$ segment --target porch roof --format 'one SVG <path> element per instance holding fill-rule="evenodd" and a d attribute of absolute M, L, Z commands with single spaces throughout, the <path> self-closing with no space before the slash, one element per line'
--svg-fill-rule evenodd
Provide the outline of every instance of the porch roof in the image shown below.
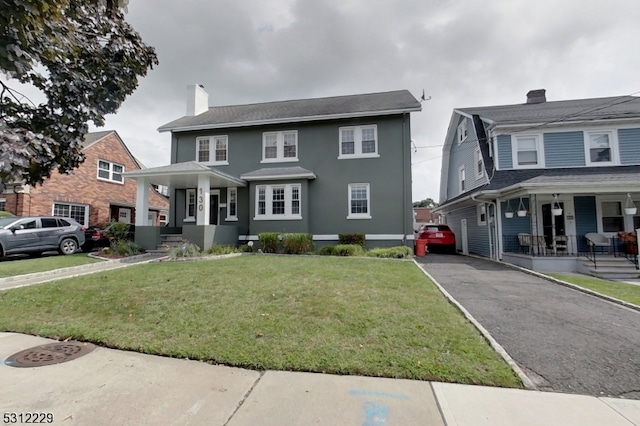
<path fill-rule="evenodd" d="M 301 167 L 279 167 L 275 168 L 263 168 L 250 172 L 242 174 L 241 178 L 247 181 L 270 180 L 297 179 L 315 179 L 316 177 L 315 173 Z"/>
<path fill-rule="evenodd" d="M 142 179 L 155 184 L 167 186 L 174 188 L 195 188 L 198 184 L 198 177 L 203 175 L 208 177 L 210 182 L 210 187 L 242 187 L 246 186 L 246 181 L 194 161 L 186 162 L 122 173 L 124 177 L 136 180 Z"/>

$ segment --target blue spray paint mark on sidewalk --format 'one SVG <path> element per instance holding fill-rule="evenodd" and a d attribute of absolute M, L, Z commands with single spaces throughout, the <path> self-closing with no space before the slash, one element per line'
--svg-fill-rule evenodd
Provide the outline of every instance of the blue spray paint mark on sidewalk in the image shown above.
<path fill-rule="evenodd" d="M 374 402 L 368 402 L 363 405 L 363 409 L 365 414 L 365 421 L 361 426 L 382 426 L 386 424 L 387 417 L 389 409 L 385 405 Z"/>

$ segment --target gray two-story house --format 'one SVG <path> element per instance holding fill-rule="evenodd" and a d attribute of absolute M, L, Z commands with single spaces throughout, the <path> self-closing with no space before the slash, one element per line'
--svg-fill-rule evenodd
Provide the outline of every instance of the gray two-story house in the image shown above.
<path fill-rule="evenodd" d="M 175 232 L 205 249 L 214 244 L 240 244 L 257 239 L 261 232 L 310 233 L 319 245 L 337 242 L 339 233 L 364 233 L 368 247 L 412 244 L 411 145 L 410 113 L 420 111 L 420 103 L 406 90 L 358 95 L 226 106 L 208 106 L 208 95 L 200 85 L 188 86 L 187 115 L 162 126 L 158 130 L 171 133 L 171 165 L 125 174 L 137 181 L 139 190 L 144 192 L 146 182 L 170 187 L 170 224 L 167 230 L 137 228 L 138 242 L 144 246 L 155 246 L 160 232 Z M 137 209 L 145 210 L 144 195 L 140 194 Z"/>
<path fill-rule="evenodd" d="M 459 251 L 506 261 L 537 270 L 558 271 L 580 270 L 578 263 L 594 248 L 601 253 L 624 254 L 619 237 L 640 227 L 640 216 L 637 211 L 640 198 L 640 98 L 629 96 L 547 102 L 545 89 L 528 92 L 525 104 L 454 109 L 443 149 L 440 196 L 440 206 L 435 210 L 446 216 L 446 222 L 455 232 Z"/>

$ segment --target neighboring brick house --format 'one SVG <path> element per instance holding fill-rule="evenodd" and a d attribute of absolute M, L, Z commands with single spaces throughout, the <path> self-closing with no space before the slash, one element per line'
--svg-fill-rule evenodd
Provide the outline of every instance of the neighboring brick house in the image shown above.
<path fill-rule="evenodd" d="M 432 212 L 432 208 L 426 207 L 414 207 L 414 230 L 417 231 L 422 224 L 429 223 L 441 223 L 440 215 Z"/>
<path fill-rule="evenodd" d="M 36 186 L 8 185 L 6 190 L 0 196 L 0 209 L 19 215 L 50 215 L 70 217 L 85 225 L 95 225 L 117 220 L 128 223 L 135 223 L 136 182 L 132 180 L 125 180 L 122 174 L 126 171 L 140 170 L 144 167 L 135 159 L 116 131 L 104 131 L 87 134 L 83 144 L 84 162 L 70 174 L 55 173 L 41 185 Z M 149 213 L 146 223 L 156 225 L 167 224 L 169 200 L 164 196 L 151 188 L 148 192 Z"/>

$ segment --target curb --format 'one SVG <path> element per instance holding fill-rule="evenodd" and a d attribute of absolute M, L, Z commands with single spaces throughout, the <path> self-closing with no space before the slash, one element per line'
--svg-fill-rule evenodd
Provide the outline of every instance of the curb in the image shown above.
<path fill-rule="evenodd" d="M 423 266 L 414 259 L 413 262 L 438 288 L 441 292 L 449 301 L 451 303 L 459 309 L 463 314 L 478 330 L 489 343 L 492 347 L 507 363 L 518 376 L 521 380 L 525 388 L 529 390 L 539 390 L 532 381 L 517 364 L 507 352 L 491 335 L 467 310 L 444 289 L 436 279 L 423 268 Z"/>

